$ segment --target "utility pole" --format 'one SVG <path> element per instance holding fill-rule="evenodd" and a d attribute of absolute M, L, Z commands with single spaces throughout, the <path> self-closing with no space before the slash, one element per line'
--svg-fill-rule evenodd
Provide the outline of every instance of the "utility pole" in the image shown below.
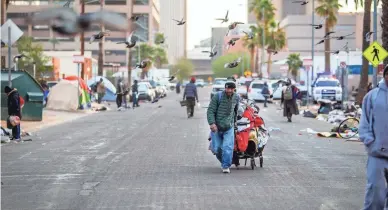
<path fill-rule="evenodd" d="M 311 27 L 312 31 L 312 43 L 311 56 L 312 62 L 311 69 L 311 82 L 308 84 L 312 87 L 307 87 L 308 99 L 308 103 L 310 98 L 310 96 L 309 98 L 310 92 L 309 90 L 311 90 L 311 96 L 313 93 L 312 86 L 314 79 L 314 47 L 315 31 L 314 27 Z M 315 0 L 313 0 L 312 3 L 312 23 L 310 24 L 315 24 Z M 306 79 L 310 79 L 308 75 L 308 78 Z"/>
<path fill-rule="evenodd" d="M 265 10 L 263 6 L 262 11 L 262 22 L 263 20 L 262 27 L 262 48 L 261 69 L 261 73 L 260 71 L 261 77 L 260 75 L 261 79 L 263 75 L 264 64 L 265 54 L 264 56 L 265 52 L 265 18 L 264 14 L 265 16 Z"/>
<path fill-rule="evenodd" d="M 84 56 L 84 49 L 85 45 L 84 38 L 84 33 L 82 30 L 80 36 L 81 51 L 81 55 Z M 80 13 L 81 15 L 85 13 L 85 0 L 80 0 L 81 6 L 81 11 Z M 81 63 L 81 76 L 83 80 L 84 78 L 84 63 Z"/>
<path fill-rule="evenodd" d="M 373 29 L 374 33 L 373 34 L 373 40 L 376 41 L 377 41 L 377 21 L 378 23 L 377 16 L 377 0 L 374 0 L 374 6 L 373 21 L 374 19 L 373 24 Z M 377 87 L 377 69 L 375 66 L 373 69 L 373 87 Z"/>

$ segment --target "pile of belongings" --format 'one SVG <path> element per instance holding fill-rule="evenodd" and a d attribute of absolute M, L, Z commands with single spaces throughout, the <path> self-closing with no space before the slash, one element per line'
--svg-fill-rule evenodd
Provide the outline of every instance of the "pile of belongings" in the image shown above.
<path fill-rule="evenodd" d="M 1 127 L 0 133 L 1 141 L 2 143 L 9 142 L 10 142 L 11 139 L 12 141 L 12 129 L 8 129 L 8 128 Z M 32 136 L 32 134 L 30 132 L 22 131 L 21 136 L 23 137 L 28 136 Z M 23 139 L 23 141 L 31 141 L 31 139 Z"/>

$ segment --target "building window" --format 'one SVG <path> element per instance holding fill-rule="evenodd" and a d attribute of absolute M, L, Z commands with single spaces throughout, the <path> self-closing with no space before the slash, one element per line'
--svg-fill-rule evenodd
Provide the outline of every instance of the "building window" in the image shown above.
<path fill-rule="evenodd" d="M 120 55 L 126 55 L 126 50 L 105 50 L 105 55 L 108 56 L 109 54 L 109 56 L 113 55 L 111 56 Z"/>
<path fill-rule="evenodd" d="M 51 28 L 47 25 L 34 25 L 33 28 L 33 30 L 42 31 L 50 30 L 48 29 Z"/>
<path fill-rule="evenodd" d="M 138 42 L 148 42 L 149 38 L 149 24 L 148 24 L 149 19 L 149 15 L 147 14 L 142 14 L 142 16 L 140 16 L 139 20 L 135 22 L 136 26 L 136 31 L 134 32 L 134 36 L 136 37 Z M 138 13 L 137 15 L 139 15 Z"/>
<path fill-rule="evenodd" d="M 149 0 L 135 0 L 135 5 L 148 5 L 149 4 Z"/>
<path fill-rule="evenodd" d="M 108 5 L 126 5 L 126 0 L 108 0 L 110 1 L 105 1 L 105 4 Z"/>
<path fill-rule="evenodd" d="M 98 50 L 92 50 L 91 53 L 92 51 L 92 56 L 98 56 L 99 52 Z"/>
<path fill-rule="evenodd" d="M 122 37 L 123 38 L 118 38 L 106 37 L 105 40 L 107 42 L 121 42 L 126 41 L 126 38 Z"/>
<path fill-rule="evenodd" d="M 28 16 L 28 13 L 7 13 L 7 18 L 24 18 Z"/>

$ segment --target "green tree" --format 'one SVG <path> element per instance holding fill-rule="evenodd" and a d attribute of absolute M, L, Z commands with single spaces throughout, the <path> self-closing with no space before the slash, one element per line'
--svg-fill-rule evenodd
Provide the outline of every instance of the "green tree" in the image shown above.
<path fill-rule="evenodd" d="M 288 71 L 294 78 L 295 81 L 299 73 L 299 69 L 303 66 L 303 62 L 300 57 L 300 54 L 298 53 L 291 53 L 293 54 L 289 54 L 289 57 L 288 55 L 286 63 L 288 66 Z"/>
<path fill-rule="evenodd" d="M 267 50 L 268 56 L 267 61 L 268 65 L 267 69 L 268 75 L 269 77 L 271 73 L 272 57 L 273 52 L 276 51 L 282 50 L 286 45 L 286 34 L 283 28 L 280 27 L 280 22 L 276 23 L 275 19 L 274 21 L 270 23 L 270 30 L 266 39 L 267 41 Z"/>
<path fill-rule="evenodd" d="M 248 39 L 248 36 L 244 36 L 242 39 L 243 41 L 243 45 L 249 50 L 250 58 L 250 66 L 252 72 L 255 67 L 255 57 L 256 47 L 261 44 L 260 43 L 261 39 L 259 39 L 259 35 L 261 30 L 261 28 L 254 26 L 250 26 L 251 32 L 253 35 L 253 39 Z"/>
<path fill-rule="evenodd" d="M 56 49 L 56 45 L 60 43 L 58 39 L 55 38 L 55 35 L 54 37 L 49 40 L 49 41 L 52 45 L 53 48 L 52 49 L 54 52 Z"/>
<path fill-rule="evenodd" d="M 51 59 L 50 57 L 44 55 L 43 51 L 43 47 L 41 44 L 37 43 L 33 43 L 33 38 L 31 37 L 23 36 L 18 40 L 16 44 L 18 51 L 20 54 L 24 54 L 28 58 L 20 59 L 18 62 L 18 69 L 22 69 L 26 66 L 31 66 L 35 61 L 36 65 L 36 73 L 41 73 L 51 71 L 53 70 L 52 66 L 47 66 L 47 63 L 49 63 Z"/>
<path fill-rule="evenodd" d="M 250 65 L 249 58 L 250 56 L 246 53 L 242 55 L 241 53 L 231 53 L 219 57 L 215 60 L 212 63 L 212 70 L 214 74 L 215 77 L 228 77 L 232 76 L 235 74 L 242 76 L 245 69 L 249 69 Z M 242 57 L 241 61 L 237 67 L 230 69 L 231 68 L 226 68 L 224 67 L 226 63 L 230 63 L 239 58 L 240 57 Z"/>
<path fill-rule="evenodd" d="M 133 56 L 137 56 L 135 57 L 137 58 L 139 54 L 139 48 L 140 50 L 140 61 L 136 62 L 139 63 L 144 60 L 149 60 L 147 65 L 146 68 L 142 69 L 141 75 L 141 79 L 145 79 L 145 77 L 147 74 L 148 70 L 149 70 L 153 63 L 152 61 L 154 60 L 155 50 L 153 46 L 149 45 L 146 43 L 142 43 L 132 51 Z"/>
<path fill-rule="evenodd" d="M 157 68 L 161 68 L 163 64 L 168 64 L 168 61 L 167 54 L 164 48 L 158 47 L 154 47 L 154 53 L 153 60 L 155 63 Z"/>
<path fill-rule="evenodd" d="M 176 75 L 176 77 L 179 81 L 183 81 L 183 80 L 188 78 L 192 75 L 194 68 L 194 67 L 193 63 L 189 60 L 185 58 L 180 58 L 175 65 L 173 65 L 170 71 L 170 75 Z"/>
<path fill-rule="evenodd" d="M 331 30 L 337 23 L 337 18 L 338 10 L 343 6 L 337 2 L 339 1 L 337 0 L 318 0 L 319 5 L 315 10 L 318 15 L 324 18 L 325 18 L 325 34 L 331 31 Z M 326 39 L 324 43 L 325 53 L 325 72 L 330 72 L 330 55 L 331 57 L 330 48 L 330 39 Z"/>
<path fill-rule="evenodd" d="M 163 33 L 156 33 L 155 36 L 154 42 L 157 46 L 158 45 L 163 41 L 165 40 L 165 37 Z"/>

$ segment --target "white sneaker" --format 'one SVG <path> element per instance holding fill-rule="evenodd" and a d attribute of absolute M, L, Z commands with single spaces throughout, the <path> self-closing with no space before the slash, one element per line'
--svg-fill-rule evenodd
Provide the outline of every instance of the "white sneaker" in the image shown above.
<path fill-rule="evenodd" d="M 224 169 L 222 169 L 222 172 L 225 173 L 230 173 L 230 169 L 228 168 Z"/>

